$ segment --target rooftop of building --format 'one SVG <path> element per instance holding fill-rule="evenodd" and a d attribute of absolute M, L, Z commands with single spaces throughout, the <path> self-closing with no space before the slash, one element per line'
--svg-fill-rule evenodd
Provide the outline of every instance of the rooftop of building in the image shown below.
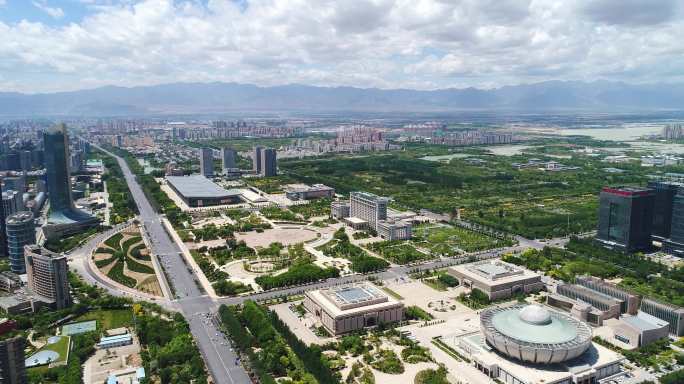
<path fill-rule="evenodd" d="M 41 255 L 41 256 L 54 258 L 65 257 L 65 256 L 49 250 L 36 244 L 29 244 L 31 245 L 26 245 L 24 246 L 25 252 L 29 252 L 34 255 Z"/>
<path fill-rule="evenodd" d="M 658 307 L 673 311 L 680 314 L 684 314 L 684 308 L 677 306 L 673 304 L 662 302 L 654 299 L 650 297 L 644 297 L 641 303 L 643 308 L 644 303 L 645 304 L 650 305 L 654 305 Z"/>
<path fill-rule="evenodd" d="M 311 185 L 303 184 L 289 184 L 284 186 L 284 190 L 287 192 L 293 192 L 291 193 L 299 192 L 322 191 L 324 190 L 327 191 L 334 189 L 323 184 L 315 184 Z"/>
<path fill-rule="evenodd" d="M 2 191 L 2 198 L 5 199 L 9 199 L 14 198 L 14 196 L 18 194 L 18 191 L 11 189 L 7 189 L 9 190 Z"/>
<path fill-rule="evenodd" d="M 503 335 L 522 342 L 542 344 L 558 344 L 571 342 L 577 338 L 580 334 L 578 329 L 582 326 L 580 322 L 573 319 L 559 312 L 553 312 L 539 305 L 517 306 L 507 310 L 502 310 L 498 311 L 491 316 L 491 323 L 496 330 Z"/>
<path fill-rule="evenodd" d="M 585 284 L 591 285 L 591 283 L 598 285 L 609 291 L 612 294 L 617 294 L 617 293 L 628 296 L 636 297 L 636 294 L 620 287 L 613 283 L 600 278 L 595 277 L 590 275 L 582 275 L 576 277 L 576 284 L 587 286 Z"/>
<path fill-rule="evenodd" d="M 16 282 L 20 282 L 21 280 L 20 276 L 10 271 L 4 271 L 0 272 L 0 277 L 4 278 L 9 279 Z"/>
<path fill-rule="evenodd" d="M 107 379 L 106 384 L 122 384 L 120 383 L 136 384 L 146 377 L 144 367 L 127 367 L 110 373 Z"/>
<path fill-rule="evenodd" d="M 648 182 L 648 186 L 656 189 L 661 188 L 668 189 L 672 189 L 676 190 L 683 186 L 684 186 L 684 183 L 678 181 L 662 180 L 652 180 Z"/>
<path fill-rule="evenodd" d="M 8 225 L 24 223 L 24 222 L 31 221 L 34 219 L 32 212 L 28 211 L 21 211 L 16 213 L 15 213 L 7 217 L 6 222 Z"/>
<path fill-rule="evenodd" d="M 45 130 L 46 135 L 47 134 L 65 134 L 67 130 L 66 124 L 62 123 L 58 123 L 58 124 L 53 125 Z"/>
<path fill-rule="evenodd" d="M 109 336 L 101 337 L 99 344 L 102 345 L 111 344 L 121 342 L 128 341 L 132 339 L 132 337 L 130 334 L 126 333 L 126 334 L 117 335 L 113 336 Z"/>
<path fill-rule="evenodd" d="M 509 263 L 498 260 L 494 260 L 454 266 L 452 269 L 474 280 L 501 283 L 513 282 L 518 280 L 536 277 L 541 277 L 536 273 Z"/>
<path fill-rule="evenodd" d="M 605 347 L 594 343 L 581 355 L 575 359 L 553 364 L 537 364 L 527 363 L 505 357 L 497 352 L 487 345 L 481 332 L 468 336 L 468 343 L 475 348 L 477 360 L 489 366 L 496 365 L 515 377 L 528 383 L 553 383 L 573 375 L 580 375 L 585 372 L 619 362 L 624 359 L 621 355 Z"/>
<path fill-rule="evenodd" d="M 346 221 L 353 224 L 362 224 L 367 223 L 367 221 L 360 218 L 354 217 L 348 217 L 350 218 L 346 218 Z"/>
<path fill-rule="evenodd" d="M 25 295 L 15 294 L 10 296 L 0 296 L 0 308 L 8 308 L 23 304 L 29 302 L 30 302 L 30 297 Z"/>
<path fill-rule="evenodd" d="M 560 291 L 564 288 L 569 290 L 577 294 L 589 297 L 594 300 L 608 306 L 616 305 L 621 303 L 621 301 L 613 297 L 594 290 L 581 285 L 573 284 L 560 284 L 557 289 L 558 293 L 562 295 Z"/>
<path fill-rule="evenodd" d="M 334 297 L 336 301 L 342 304 L 350 304 L 370 301 L 378 298 L 387 297 L 375 288 L 369 285 L 358 285 L 354 286 L 348 286 L 336 288 L 332 288 L 327 291 Z"/>
<path fill-rule="evenodd" d="M 227 190 L 221 187 L 202 175 L 191 175 L 189 176 L 166 176 L 166 180 L 181 194 L 186 197 L 199 198 L 216 198 L 236 196 L 242 194 L 237 190 Z"/>
<path fill-rule="evenodd" d="M 622 320 L 633 327 L 642 331 L 646 331 L 664 328 L 669 326 L 668 322 L 651 315 L 644 312 L 639 311 L 637 314 L 632 316 L 628 315 L 622 317 Z"/>
<path fill-rule="evenodd" d="M 601 190 L 607 193 L 629 197 L 640 196 L 645 196 L 650 195 L 654 193 L 653 189 L 643 187 L 633 186 L 618 186 L 614 187 L 605 187 Z"/>
<path fill-rule="evenodd" d="M 401 303 L 390 297 L 368 283 L 361 283 L 311 291 L 305 293 L 323 307 L 324 311 L 334 317 L 342 315 L 351 315 L 377 309 L 399 305 Z"/>
<path fill-rule="evenodd" d="M 403 228 L 413 226 L 410 222 L 399 219 L 389 219 L 387 220 L 382 220 L 378 222 L 378 226 L 383 227 Z"/>
<path fill-rule="evenodd" d="M 71 208 L 73 209 L 53 211 L 51 210 L 48 216 L 48 224 L 60 225 L 81 224 L 86 224 L 99 222 L 98 218 L 76 208 Z"/>
<path fill-rule="evenodd" d="M 387 202 L 389 201 L 389 198 L 380 196 L 377 195 L 372 193 L 366 192 L 356 191 L 358 192 L 351 192 L 351 196 L 357 196 L 365 199 L 378 201 Z"/>

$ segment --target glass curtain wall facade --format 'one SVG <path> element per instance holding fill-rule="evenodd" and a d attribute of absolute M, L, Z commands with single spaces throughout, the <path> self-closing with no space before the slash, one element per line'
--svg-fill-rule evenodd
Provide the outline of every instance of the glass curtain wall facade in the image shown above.
<path fill-rule="evenodd" d="M 629 187 L 621 187 L 617 188 L 604 188 L 600 194 L 599 223 L 596 240 L 611 248 L 628 252 L 647 250 L 651 248 L 651 239 L 655 193 L 652 189 Z"/>

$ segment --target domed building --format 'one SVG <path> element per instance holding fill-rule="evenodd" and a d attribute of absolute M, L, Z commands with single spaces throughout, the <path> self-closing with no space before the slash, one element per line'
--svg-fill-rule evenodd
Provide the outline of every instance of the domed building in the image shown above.
<path fill-rule="evenodd" d="M 585 323 L 573 318 L 567 314 L 550 310 L 538 305 L 516 305 L 504 308 L 491 308 L 481 312 L 480 325 L 487 343 L 505 356 L 525 362 L 540 364 L 548 364 L 564 362 L 579 357 L 591 346 L 592 332 L 590 327 Z"/>

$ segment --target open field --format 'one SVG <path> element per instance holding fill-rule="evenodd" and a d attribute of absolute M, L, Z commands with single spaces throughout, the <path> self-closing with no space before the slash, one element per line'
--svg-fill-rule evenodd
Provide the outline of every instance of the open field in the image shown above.
<path fill-rule="evenodd" d="M 92 320 L 96 320 L 98 330 L 104 330 L 123 327 L 130 327 L 133 323 L 133 314 L 131 309 L 113 309 L 111 310 L 99 310 L 91 311 L 75 319 L 74 322 L 78 322 Z"/>
<path fill-rule="evenodd" d="M 312 230 L 301 228 L 291 227 L 293 228 L 281 228 L 267 229 L 260 233 L 255 231 L 243 233 L 235 233 L 235 238 L 239 241 L 243 240 L 248 246 L 253 248 L 260 247 L 266 247 L 273 243 L 278 242 L 286 246 L 308 241 L 317 238 L 317 233 Z"/>

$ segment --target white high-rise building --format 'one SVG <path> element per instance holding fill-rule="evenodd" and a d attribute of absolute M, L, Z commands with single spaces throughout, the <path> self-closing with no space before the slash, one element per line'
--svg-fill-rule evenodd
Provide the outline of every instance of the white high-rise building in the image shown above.
<path fill-rule="evenodd" d="M 387 207 L 389 199 L 385 197 L 381 197 L 371 193 L 363 192 L 350 192 L 350 216 L 358 218 L 368 222 L 368 227 L 377 231 L 378 222 L 387 219 Z"/>

